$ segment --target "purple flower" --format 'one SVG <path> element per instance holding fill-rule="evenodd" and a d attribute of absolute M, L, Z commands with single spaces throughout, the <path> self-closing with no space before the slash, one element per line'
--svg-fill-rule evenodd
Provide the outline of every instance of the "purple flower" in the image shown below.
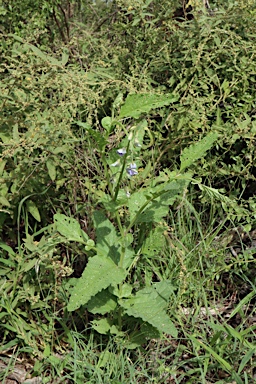
<path fill-rule="evenodd" d="M 126 148 L 122 148 L 117 150 L 118 155 L 122 156 L 126 154 Z"/>
<path fill-rule="evenodd" d="M 129 176 L 134 176 L 138 174 L 137 167 L 135 163 L 131 163 L 127 169 L 126 170 Z"/>

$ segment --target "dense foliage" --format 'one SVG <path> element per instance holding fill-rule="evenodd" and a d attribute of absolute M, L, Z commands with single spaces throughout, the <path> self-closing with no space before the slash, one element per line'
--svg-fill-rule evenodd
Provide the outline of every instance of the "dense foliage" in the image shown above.
<path fill-rule="evenodd" d="M 1 297 L 0 352 L 5 359 L 12 353 L 14 357 L 0 373 L 4 381 L 16 357 L 33 361 L 32 374 L 47 383 L 57 374 L 66 383 L 133 383 L 137 382 L 204 383 L 253 383 L 255 378 L 254 346 L 255 320 L 253 305 L 255 298 L 255 209 L 256 169 L 254 163 L 255 152 L 256 70 L 256 8 L 253 1 L 209 1 L 147 0 L 77 1 L 67 0 L 5 1 L 0 2 L 1 27 L 0 98 L 0 283 Z"/>

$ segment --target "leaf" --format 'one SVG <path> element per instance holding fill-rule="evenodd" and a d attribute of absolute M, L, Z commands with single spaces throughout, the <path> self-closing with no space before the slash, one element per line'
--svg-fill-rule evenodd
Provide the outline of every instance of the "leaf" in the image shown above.
<path fill-rule="evenodd" d="M 68 311 L 73 311 L 77 309 L 81 306 L 87 304 L 91 298 L 104 289 L 105 289 L 111 285 L 115 285 L 121 283 L 125 279 L 126 275 L 125 271 L 119 267 L 109 258 L 97 255 L 89 259 L 88 263 L 82 275 L 79 279 L 71 294 L 70 300 L 68 304 Z"/>
<path fill-rule="evenodd" d="M 120 260 L 122 241 L 121 237 L 117 235 L 116 229 L 110 221 L 106 217 L 101 211 L 96 211 L 93 213 L 94 225 L 96 229 L 96 233 L 97 241 L 96 246 L 98 254 L 110 257 L 117 266 Z M 134 254 L 134 250 L 130 247 L 127 246 L 125 249 L 125 253 L 124 258 L 123 267 L 126 268 L 131 264 L 129 263 L 133 260 Z"/>
<path fill-rule="evenodd" d="M 101 121 L 101 123 L 103 127 L 104 128 L 109 132 L 110 132 L 112 124 L 112 120 L 111 117 L 108 116 L 104 117 Z"/>
<path fill-rule="evenodd" d="M 170 94 L 165 95 L 155 94 L 131 94 L 127 96 L 124 104 L 121 108 L 119 118 L 131 117 L 138 118 L 141 114 L 149 112 L 152 108 L 158 108 L 166 105 L 170 105 L 173 102 L 178 101 L 177 97 Z"/>
<path fill-rule="evenodd" d="M 115 299 L 115 296 L 111 294 L 108 290 L 103 290 L 97 294 L 93 297 L 91 299 L 88 303 L 87 306 L 88 311 L 94 314 L 105 314 L 109 312 L 114 311 L 117 305 L 117 303 Z"/>
<path fill-rule="evenodd" d="M 142 249 L 142 254 L 147 255 L 151 257 L 154 257 L 162 251 L 164 246 L 166 242 L 165 237 L 163 233 L 164 232 L 164 228 L 160 227 L 156 227 L 155 229 L 151 230 L 149 234 L 146 238 L 143 244 Z"/>
<path fill-rule="evenodd" d="M 119 300 L 119 304 L 124 308 L 126 313 L 130 316 L 138 317 L 152 325 L 158 330 L 172 335 L 173 337 L 177 337 L 177 331 L 173 323 L 167 314 L 164 310 L 167 305 L 169 297 L 173 290 L 171 282 L 167 281 L 162 281 L 162 282 L 154 284 L 150 287 L 145 288 L 137 292 L 132 298 Z"/>
<path fill-rule="evenodd" d="M 112 321 L 110 319 L 106 318 L 105 319 L 95 320 L 91 322 L 92 328 L 98 332 L 98 333 L 103 334 L 107 334 L 110 330 L 112 326 Z"/>
<path fill-rule="evenodd" d="M 62 64 L 64 67 L 67 63 L 69 58 L 69 52 L 66 50 L 65 49 L 62 53 L 61 65 Z"/>
<path fill-rule="evenodd" d="M 35 203 L 31 200 L 27 200 L 26 202 L 26 206 L 28 211 L 35 219 L 36 220 L 39 222 L 41 221 L 41 219 L 39 211 Z"/>
<path fill-rule="evenodd" d="M 10 207 L 11 205 L 7 199 L 5 198 L 7 197 L 1 196 L 0 197 L 0 205 L 3 206 Z"/>
<path fill-rule="evenodd" d="M 183 193 L 184 190 L 187 186 L 190 181 L 190 174 L 184 174 L 184 177 L 168 183 L 163 183 L 158 185 L 154 188 L 148 188 L 134 193 L 130 198 L 128 204 L 129 210 L 131 214 L 131 221 L 134 220 L 134 216 L 137 216 L 135 222 L 133 223 L 153 222 L 158 222 L 169 213 L 169 206 L 173 205 L 179 195 Z M 138 214 L 138 210 L 150 199 L 152 199 L 148 204 L 142 212 Z M 158 195 L 162 194 L 154 199 L 153 198 L 154 195 Z"/>
<path fill-rule="evenodd" d="M 89 238 L 87 234 L 82 230 L 79 223 L 73 218 L 68 217 L 62 214 L 55 214 L 54 217 L 54 221 L 56 226 L 56 230 L 68 240 L 70 241 L 74 241 L 79 242 L 85 244 Z"/>
<path fill-rule="evenodd" d="M 161 335 L 159 331 L 149 323 L 143 323 L 139 325 L 139 330 L 132 333 L 127 340 L 124 341 L 124 345 L 126 349 L 133 349 L 137 348 L 146 343 L 148 339 L 156 339 L 161 337 Z"/>
<path fill-rule="evenodd" d="M 11 256 L 15 256 L 15 253 L 11 247 L 1 241 L 0 242 L 0 248 L 2 248 L 4 250 L 8 252 L 8 254 L 13 255 Z"/>
<path fill-rule="evenodd" d="M 47 169 L 48 169 L 48 173 L 52 181 L 55 181 L 56 177 L 56 167 L 54 162 L 53 159 L 48 159 L 46 163 Z"/>
<path fill-rule="evenodd" d="M 193 144 L 187 148 L 184 149 L 183 152 L 180 157 L 181 166 L 180 167 L 180 171 L 182 171 L 186 168 L 195 163 L 196 160 L 205 156 L 206 152 L 211 148 L 218 137 L 218 133 L 212 132 L 214 133 L 210 133 L 202 139 L 202 140 L 195 144 Z"/>
<path fill-rule="evenodd" d="M 2 176 L 4 171 L 5 166 L 7 162 L 6 160 L 0 159 L 0 176 Z"/>
<path fill-rule="evenodd" d="M 38 48 L 33 45 L 30 44 L 26 44 L 26 46 L 27 46 L 33 51 L 35 55 L 39 57 L 43 60 L 49 62 L 53 65 L 55 65 L 60 67 L 62 66 L 62 62 L 58 61 L 57 59 L 46 54 Z"/>
<path fill-rule="evenodd" d="M 96 229 L 96 234 L 97 242 L 96 247 L 101 255 L 110 257 L 117 265 L 120 258 L 120 239 L 117 234 L 115 227 L 113 225 L 106 217 L 101 211 L 95 211 L 93 214 L 94 225 Z"/>

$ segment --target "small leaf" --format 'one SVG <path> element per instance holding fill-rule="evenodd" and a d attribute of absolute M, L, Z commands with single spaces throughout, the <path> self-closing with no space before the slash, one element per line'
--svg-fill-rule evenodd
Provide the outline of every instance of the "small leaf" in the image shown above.
<path fill-rule="evenodd" d="M 155 94 L 131 94 L 126 97 L 125 103 L 121 108 L 119 118 L 131 117 L 138 118 L 141 114 L 149 112 L 151 109 L 156 108 L 162 107 L 166 105 L 169 105 L 174 102 L 178 100 L 177 97 L 170 94 L 165 95 Z"/>
<path fill-rule="evenodd" d="M 0 159 L 0 176 L 2 176 L 5 166 L 7 161 L 6 160 Z"/>
<path fill-rule="evenodd" d="M 54 162 L 53 159 L 48 159 L 46 163 L 47 169 L 48 169 L 48 173 L 52 181 L 55 181 L 56 177 L 56 167 Z"/>
<path fill-rule="evenodd" d="M 214 143 L 217 139 L 219 134 L 215 132 L 211 132 L 213 133 L 210 133 L 206 136 L 200 141 L 195 144 L 193 144 L 187 148 L 184 149 L 183 152 L 180 157 L 181 166 L 180 167 L 180 171 L 182 171 L 196 162 L 199 158 L 203 158 L 208 150 L 211 149 Z"/>
<path fill-rule="evenodd" d="M 98 333 L 103 334 L 107 334 L 110 330 L 112 326 L 112 324 L 111 320 L 106 318 L 107 319 L 95 320 L 91 322 L 92 328 L 98 332 Z"/>
<path fill-rule="evenodd" d="M 66 50 L 64 50 L 62 54 L 62 58 L 61 62 L 64 67 L 67 63 L 69 58 L 69 52 Z"/>
<path fill-rule="evenodd" d="M 112 120 L 111 117 L 108 116 L 104 117 L 101 121 L 101 123 L 103 127 L 104 128 L 109 132 L 110 132 L 112 124 Z"/>
<path fill-rule="evenodd" d="M 55 214 L 54 217 L 54 223 L 55 221 L 57 231 L 62 235 L 68 239 L 66 240 L 79 242 L 85 244 L 89 239 L 88 235 L 82 230 L 79 223 L 73 218 L 68 217 L 62 214 Z"/>
<path fill-rule="evenodd" d="M 86 305 L 93 296 L 97 295 L 97 293 L 105 289 L 111 285 L 115 285 L 121 283 L 125 279 L 126 275 L 125 271 L 121 268 L 120 268 L 109 258 L 96 255 L 89 259 L 88 263 L 82 275 L 79 279 L 71 294 L 70 300 L 68 304 L 68 311 L 73 311 L 77 309 L 82 305 Z"/>
<path fill-rule="evenodd" d="M 28 211 L 35 219 L 36 220 L 39 222 L 41 221 L 41 219 L 39 211 L 35 203 L 31 200 L 27 200 L 26 202 L 26 206 Z"/>

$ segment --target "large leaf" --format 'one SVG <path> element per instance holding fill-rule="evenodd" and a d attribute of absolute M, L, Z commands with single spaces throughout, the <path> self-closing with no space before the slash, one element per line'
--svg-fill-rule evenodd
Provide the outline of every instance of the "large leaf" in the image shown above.
<path fill-rule="evenodd" d="M 95 211 L 93 215 L 94 223 L 96 230 L 97 243 L 96 247 L 98 252 L 98 254 L 109 257 L 114 261 L 117 266 L 119 262 L 121 253 L 122 241 L 121 236 L 118 236 L 116 230 L 114 226 L 106 217 L 101 211 Z M 126 244 L 125 251 L 123 267 L 126 268 L 129 266 L 134 256 L 134 252 L 132 248 Z"/>
<path fill-rule="evenodd" d="M 195 144 L 193 144 L 187 148 L 184 149 L 183 152 L 180 157 L 181 166 L 180 167 L 180 171 L 182 171 L 196 162 L 199 158 L 203 158 L 208 150 L 211 148 L 218 137 L 218 133 L 214 132 L 210 133 L 206 136 L 200 141 Z"/>
<path fill-rule="evenodd" d="M 124 270 L 116 265 L 110 258 L 99 256 L 97 255 L 89 259 L 88 263 L 82 275 L 79 279 L 76 285 L 72 290 L 70 300 L 68 304 L 68 310 L 73 311 L 79 308 L 79 307 L 88 303 L 90 299 L 104 289 L 105 289 L 111 285 L 115 285 L 121 283 L 125 278 L 126 274 Z"/>
<path fill-rule="evenodd" d="M 173 204 L 178 196 L 183 193 L 184 190 L 187 186 L 190 180 L 191 174 L 185 174 L 184 177 L 167 183 L 164 183 L 153 188 L 147 188 L 134 193 L 130 198 L 128 204 L 129 210 L 131 217 L 131 221 L 134 221 L 134 223 L 151 222 L 158 222 L 169 213 L 169 206 L 173 205 Z M 148 200 L 149 202 L 142 211 L 138 215 L 138 212 Z M 159 195 L 154 200 L 153 197 Z"/>
<path fill-rule="evenodd" d="M 76 219 L 68 217 L 62 214 L 55 214 L 54 216 L 54 220 L 56 227 L 57 231 L 68 240 L 70 241 L 74 241 L 82 243 L 86 243 L 89 238 L 87 234 L 81 229 L 80 225 Z"/>
<path fill-rule="evenodd" d="M 177 101 L 177 97 L 170 94 L 165 95 L 155 94 L 131 94 L 127 96 L 124 104 L 121 108 L 119 118 L 132 117 L 137 118 L 144 113 L 148 113 L 151 109 L 156 108 L 162 107 L 166 105 L 170 105 L 173 102 Z"/>
<path fill-rule="evenodd" d="M 165 311 L 165 309 L 167 306 L 169 297 L 173 290 L 171 282 L 167 281 L 162 281 L 154 284 L 150 287 L 145 288 L 137 292 L 132 298 L 119 300 L 120 305 L 124 308 L 126 313 L 130 316 L 132 316 L 140 318 L 157 328 L 160 332 L 164 332 L 170 334 L 174 337 L 177 337 L 177 331 L 174 325 Z"/>

